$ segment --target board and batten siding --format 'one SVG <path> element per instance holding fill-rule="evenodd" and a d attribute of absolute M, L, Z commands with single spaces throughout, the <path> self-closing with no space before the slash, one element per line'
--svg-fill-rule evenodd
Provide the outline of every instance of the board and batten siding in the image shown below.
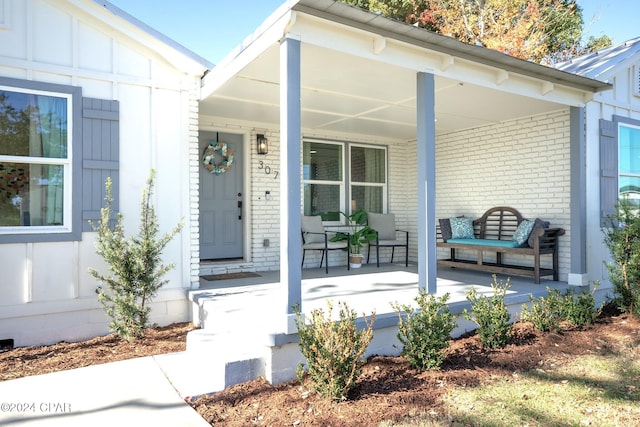
<path fill-rule="evenodd" d="M 618 130 L 616 120 L 637 123 L 640 119 L 640 97 L 634 89 L 640 68 L 640 56 L 634 61 L 630 57 L 619 66 L 614 67 L 598 79 L 614 82 L 613 89 L 597 93 L 592 101 L 587 104 L 585 109 L 586 113 L 585 126 L 587 150 L 587 267 L 590 281 L 600 280 L 603 286 L 611 285 L 605 264 L 610 260 L 609 250 L 604 243 L 602 227 L 606 225 L 606 217 L 613 212 L 613 204 L 617 199 L 617 177 L 618 171 L 617 134 Z"/>
<path fill-rule="evenodd" d="M 161 325 L 189 320 L 190 314 L 185 290 L 198 284 L 197 215 L 192 214 L 197 207 L 197 193 L 191 189 L 197 180 L 198 153 L 193 152 L 192 145 L 197 144 L 199 83 L 200 77 L 192 60 L 175 54 L 176 61 L 168 60 L 160 42 L 156 43 L 94 2 L 53 2 L 41 0 L 2 0 L 4 15 L 0 19 L 0 76 L 28 81 L 57 84 L 81 88 L 85 102 L 94 103 L 87 110 L 82 129 L 88 132 L 73 144 L 87 144 L 82 151 L 105 150 L 101 155 L 85 157 L 84 166 L 88 169 L 84 187 L 74 190 L 82 199 L 83 219 L 81 240 L 62 242 L 7 243 L 0 246 L 0 339 L 11 338 L 16 346 L 43 344 L 64 340 L 73 341 L 108 333 L 108 320 L 98 303 L 95 292 L 97 281 L 87 273 L 89 267 L 107 271 L 94 246 L 95 233 L 89 231 L 87 219 L 95 219 L 104 200 L 104 182 L 109 170 L 118 171 L 119 177 L 115 190 L 127 235 L 137 232 L 140 215 L 140 198 L 151 169 L 157 170 L 153 199 L 162 232 L 169 230 L 183 218 L 185 223 L 182 233 L 174 238 L 163 253 L 163 262 L 177 265 L 165 277 L 169 282 L 159 293 L 152 306 L 152 321 Z M 113 144 L 107 144 L 92 137 L 98 135 L 110 138 Z M 88 128 L 99 131 L 92 136 Z"/>

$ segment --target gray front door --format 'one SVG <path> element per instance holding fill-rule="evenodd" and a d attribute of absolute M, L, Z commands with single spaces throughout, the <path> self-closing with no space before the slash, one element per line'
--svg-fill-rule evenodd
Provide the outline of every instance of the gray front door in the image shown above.
<path fill-rule="evenodd" d="M 202 131 L 199 135 L 199 142 L 201 158 L 200 163 L 200 258 L 204 260 L 227 259 L 243 258 L 243 224 L 244 214 L 242 204 L 242 135 L 217 132 Z M 233 161 L 230 166 L 225 166 L 224 161 L 230 159 L 222 156 L 220 148 L 214 150 L 212 159 L 209 165 L 214 171 L 210 171 L 204 166 L 202 158 L 207 148 L 211 143 L 215 146 L 217 142 L 225 144 L 227 148 L 233 151 Z"/>

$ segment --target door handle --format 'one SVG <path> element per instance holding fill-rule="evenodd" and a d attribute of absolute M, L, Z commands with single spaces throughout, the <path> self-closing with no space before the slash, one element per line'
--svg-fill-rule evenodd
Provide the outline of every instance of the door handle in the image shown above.
<path fill-rule="evenodd" d="M 242 193 L 238 193 L 238 199 L 237 203 L 238 213 L 238 219 L 241 220 L 242 220 L 242 201 L 241 199 Z"/>

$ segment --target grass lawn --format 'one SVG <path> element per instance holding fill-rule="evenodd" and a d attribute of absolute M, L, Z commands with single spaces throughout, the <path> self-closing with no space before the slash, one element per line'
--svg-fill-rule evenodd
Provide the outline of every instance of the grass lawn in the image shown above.
<path fill-rule="evenodd" d="M 589 355 L 578 354 L 551 362 L 540 368 L 491 377 L 478 387 L 453 387 L 443 399 L 448 414 L 446 418 L 425 416 L 413 418 L 406 423 L 384 423 L 386 427 L 432 426 L 595 426 L 621 426 L 628 427 L 640 425 L 640 340 L 630 336 L 627 343 L 615 348 L 604 343 L 594 346 Z"/>

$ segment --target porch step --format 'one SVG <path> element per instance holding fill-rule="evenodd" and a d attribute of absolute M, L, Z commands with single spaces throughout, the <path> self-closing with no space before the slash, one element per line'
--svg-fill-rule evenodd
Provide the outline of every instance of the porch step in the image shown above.
<path fill-rule="evenodd" d="M 249 284 L 214 290 L 199 290 L 190 292 L 189 297 L 193 305 L 193 322 L 201 328 L 217 334 L 253 335 L 262 332 L 273 332 L 272 320 L 276 318 L 274 311 L 279 306 L 277 298 L 279 294 L 276 284 Z"/>
<path fill-rule="evenodd" d="M 213 392 L 219 391 L 225 388 L 224 371 L 224 367 L 215 363 L 210 360 L 195 353 L 186 351 L 182 352 L 152 356 L 172 385 L 176 390 L 181 398 L 191 397 Z"/>
<path fill-rule="evenodd" d="M 265 374 L 265 365 L 262 354 L 264 349 L 254 345 L 255 340 L 237 335 L 225 334 L 217 334 L 203 329 L 199 329 L 187 333 L 187 351 L 156 356 L 154 358 L 182 398 L 190 397 L 220 391 L 227 387 L 257 378 Z"/>
<path fill-rule="evenodd" d="M 244 272 L 250 271 L 254 271 L 255 267 L 252 263 L 230 261 L 231 262 L 201 262 L 199 272 L 201 276 L 209 275 L 213 275 Z"/>

